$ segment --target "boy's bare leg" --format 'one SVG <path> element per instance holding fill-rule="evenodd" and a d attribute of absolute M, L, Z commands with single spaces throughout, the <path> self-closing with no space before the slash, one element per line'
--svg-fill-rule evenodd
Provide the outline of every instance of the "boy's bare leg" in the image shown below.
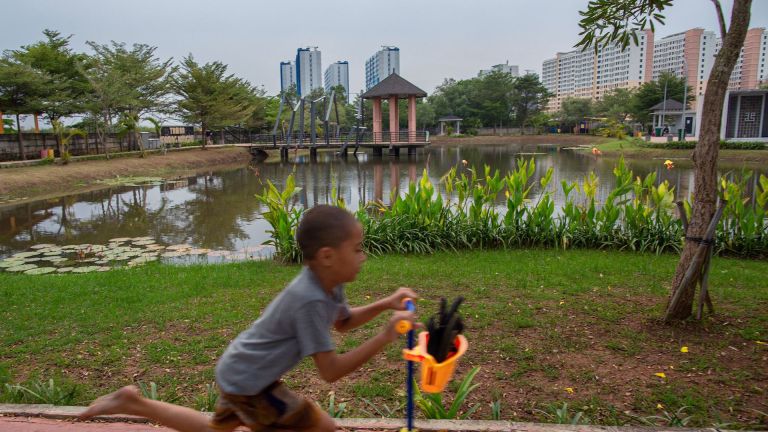
<path fill-rule="evenodd" d="M 92 403 L 79 417 L 81 421 L 98 415 L 125 414 L 144 417 L 181 432 L 209 432 L 214 430 L 209 427 L 209 418 L 193 409 L 145 398 L 141 396 L 138 389 L 134 386 L 126 386 L 115 392 L 101 397 Z"/>

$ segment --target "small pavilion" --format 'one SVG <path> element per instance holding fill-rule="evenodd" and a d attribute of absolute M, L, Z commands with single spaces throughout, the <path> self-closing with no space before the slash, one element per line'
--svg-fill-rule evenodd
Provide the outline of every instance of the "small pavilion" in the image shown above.
<path fill-rule="evenodd" d="M 394 72 L 362 95 L 362 99 L 370 99 L 373 103 L 373 144 L 390 143 L 390 148 L 394 144 L 417 143 L 416 108 L 416 100 L 427 96 L 427 93 Z M 400 98 L 408 100 L 408 126 L 407 133 L 400 132 L 399 121 L 398 102 Z M 385 99 L 389 101 L 389 131 L 384 132 L 382 126 L 382 101 Z"/>
<path fill-rule="evenodd" d="M 677 134 L 679 129 L 684 129 L 686 135 L 692 135 L 694 131 L 694 120 L 696 116 L 695 110 L 686 109 L 685 111 L 682 103 L 676 100 L 669 99 L 662 101 L 650 108 L 653 118 L 653 122 L 654 128 L 661 133 L 665 127 L 669 127 L 669 133 L 673 134 Z M 657 132 L 656 135 L 662 135 Z"/>
<path fill-rule="evenodd" d="M 453 115 L 449 115 L 444 117 L 439 118 L 438 121 L 440 124 L 440 130 L 439 135 L 446 135 L 445 128 L 445 122 L 455 122 L 455 126 L 454 133 L 456 134 L 460 134 L 460 124 L 463 119 L 459 117 Z"/>

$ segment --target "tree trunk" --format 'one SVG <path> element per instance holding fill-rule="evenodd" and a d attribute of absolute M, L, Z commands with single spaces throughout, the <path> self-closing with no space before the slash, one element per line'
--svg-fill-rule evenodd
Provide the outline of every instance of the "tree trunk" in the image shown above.
<path fill-rule="evenodd" d="M 694 150 L 692 158 L 695 170 L 692 215 L 686 237 L 693 238 L 703 238 L 716 209 L 717 191 L 717 163 L 719 148 L 721 121 L 724 101 L 731 73 L 736 63 L 748 29 L 750 18 L 750 11 L 752 0 L 734 0 L 730 28 L 724 38 L 722 48 L 717 55 L 709 77 L 703 104 L 699 140 Z M 691 317 L 698 278 L 694 278 L 683 287 L 681 283 L 688 268 L 691 264 L 699 243 L 686 240 L 682 254 L 677 266 L 664 319 L 667 322 L 686 319 Z M 678 290 L 683 290 L 677 302 L 673 304 L 672 300 Z M 701 269 L 695 269 L 697 274 Z"/>
<path fill-rule="evenodd" d="M 21 160 L 26 160 L 26 155 L 25 155 L 23 138 L 22 134 L 22 130 L 20 122 L 20 115 L 16 114 L 17 136 L 17 142 Z"/>
<path fill-rule="evenodd" d="M 208 144 L 208 128 L 207 128 L 205 123 L 202 124 L 203 134 L 203 150 L 205 150 L 205 146 L 209 145 Z"/>

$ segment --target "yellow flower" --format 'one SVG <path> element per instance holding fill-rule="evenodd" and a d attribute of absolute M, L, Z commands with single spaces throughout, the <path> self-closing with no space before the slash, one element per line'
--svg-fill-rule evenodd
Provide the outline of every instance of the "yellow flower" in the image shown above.
<path fill-rule="evenodd" d="M 681 346 L 680 352 L 684 353 L 688 353 L 689 351 L 689 350 L 687 346 L 683 346 L 682 348 Z"/>
<path fill-rule="evenodd" d="M 464 166 L 467 166 L 468 165 L 468 161 L 463 159 L 462 161 L 461 161 Z"/>
<path fill-rule="evenodd" d="M 505 190 L 505 195 L 508 200 L 510 198 L 510 194 L 508 190 L 506 192 Z"/>
<path fill-rule="evenodd" d="M 670 160 L 665 160 L 664 164 L 668 170 L 674 168 L 674 163 Z"/>
<path fill-rule="evenodd" d="M 573 394 L 574 393 L 574 389 L 570 387 L 566 387 L 565 390 L 567 392 L 570 394 Z"/>
<path fill-rule="evenodd" d="M 768 345 L 768 343 L 761 341 L 757 340 L 759 341 L 756 341 L 757 344 L 764 345 Z"/>
<path fill-rule="evenodd" d="M 559 303 L 559 305 L 563 305 L 565 302 L 561 300 Z"/>
<path fill-rule="evenodd" d="M 657 373 L 655 373 L 655 376 L 657 376 L 661 378 L 666 378 L 666 377 L 665 373 L 661 372 Z"/>
<path fill-rule="evenodd" d="M 663 409 L 665 407 L 660 403 L 658 403 L 656 407 L 659 409 Z"/>

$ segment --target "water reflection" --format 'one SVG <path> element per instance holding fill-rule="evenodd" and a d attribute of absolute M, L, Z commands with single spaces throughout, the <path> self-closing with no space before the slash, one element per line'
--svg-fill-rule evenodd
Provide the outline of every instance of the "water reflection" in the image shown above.
<path fill-rule="evenodd" d="M 267 179 L 282 188 L 288 175 L 293 171 L 298 186 L 302 188 L 296 199 L 299 205 L 308 206 L 331 202 L 332 188 L 353 210 L 362 202 L 381 201 L 385 203 L 420 178 L 425 168 L 434 184 L 453 166 L 465 171 L 461 160 L 468 160 L 468 167 L 488 165 L 504 173 L 513 169 L 520 157 L 535 158 L 536 166 L 531 197 L 534 202 L 543 192 L 538 181 L 551 166 L 554 170 L 550 187 L 555 189 L 556 206 L 564 201 L 560 181 L 579 181 L 592 170 L 600 177 L 597 196 L 600 201 L 613 187 L 613 170 L 616 160 L 594 156 L 584 151 L 559 150 L 556 146 L 538 145 L 474 145 L 470 147 L 436 147 L 414 156 L 404 156 L 399 159 L 377 158 L 367 154 L 341 159 L 330 153 L 320 152 L 316 162 L 307 156 L 292 154 L 288 162 L 270 162 L 168 182 L 158 186 L 118 187 L 0 208 L 0 258 L 40 243 L 69 244 L 105 244 L 111 238 L 151 236 L 159 242 L 169 244 L 187 243 L 199 248 L 237 250 L 258 245 L 268 238 L 268 224 L 258 216 L 262 210 L 253 195 L 260 193 Z M 675 187 L 678 197 L 688 197 L 693 185 L 693 172 L 681 161 L 675 169 L 667 170 L 660 159 L 627 162 L 637 176 L 656 171 L 659 181 L 666 180 Z M 753 175 L 748 192 L 753 194 L 757 177 Z"/>

